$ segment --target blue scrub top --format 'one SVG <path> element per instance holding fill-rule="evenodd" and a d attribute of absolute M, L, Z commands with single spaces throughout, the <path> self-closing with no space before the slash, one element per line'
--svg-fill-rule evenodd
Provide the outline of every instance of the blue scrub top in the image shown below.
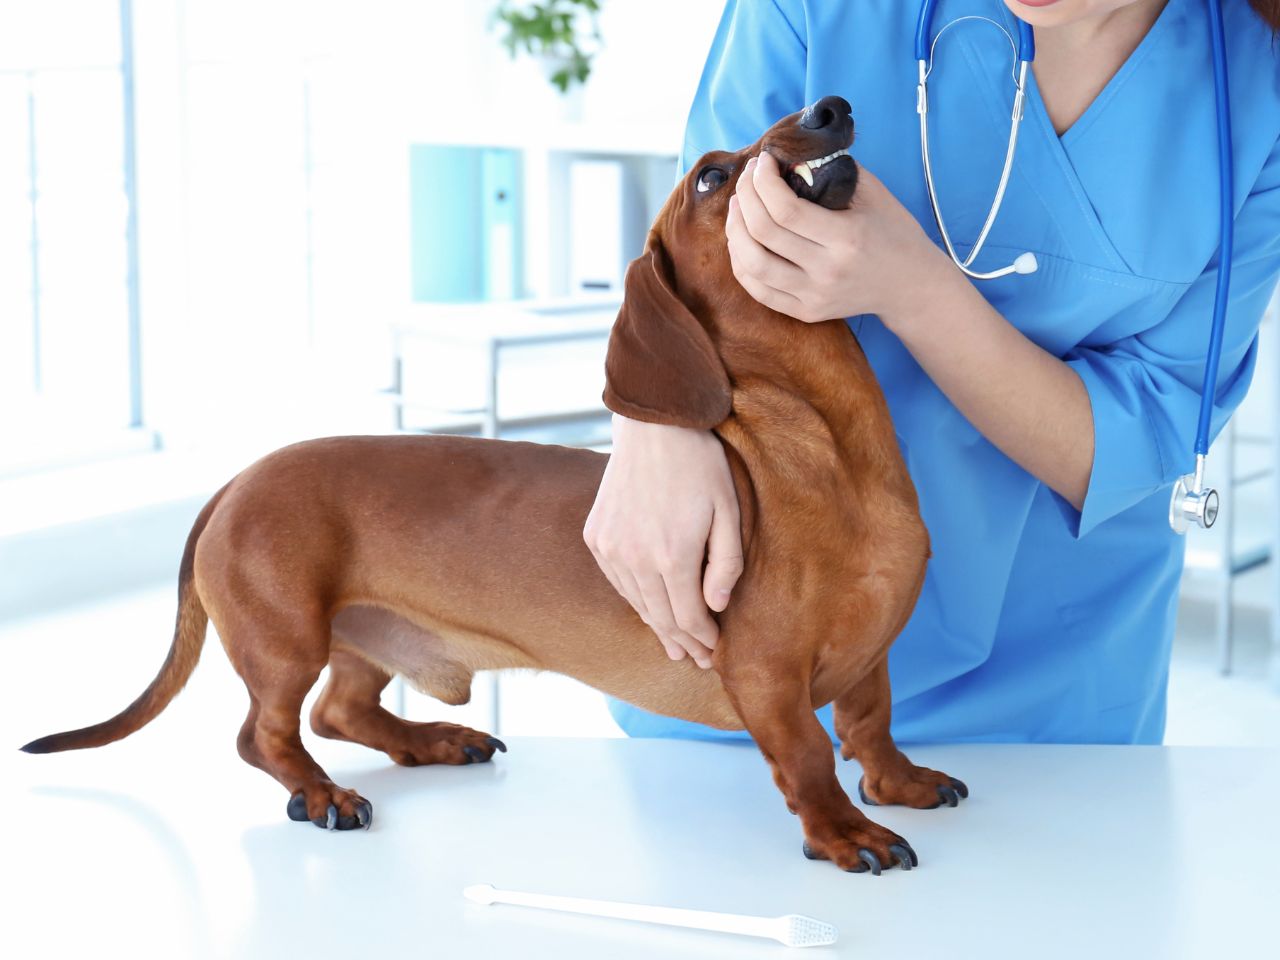
<path fill-rule="evenodd" d="M 1167 518 L 1170 484 L 1190 467 L 1217 268 L 1218 176 L 1210 37 L 1204 0 L 1170 0 L 1156 24 L 1079 120 L 1059 138 L 1033 81 L 1005 203 L 974 269 L 993 270 L 1027 250 L 1037 254 L 1039 272 L 976 283 L 987 300 L 1026 336 L 1073 367 L 1089 391 L 1095 430 L 1095 461 L 1081 512 L 995 449 L 949 402 L 897 339 L 873 315 L 850 319 L 886 395 L 935 551 L 915 614 L 890 650 L 894 736 L 899 742 L 984 741 L 1159 743 L 1164 733 L 1168 668 L 1185 540 L 1171 532 Z M 912 40 L 918 5 L 900 0 L 729 0 L 714 40 L 688 122 L 682 162 L 687 168 L 706 151 L 749 144 L 777 119 L 826 94 L 840 94 L 854 106 L 856 159 L 881 179 L 938 243 L 921 167 Z M 1258 326 L 1280 271 L 1280 49 L 1245 0 L 1224 0 L 1235 152 L 1235 254 L 1215 415 L 1215 433 L 1241 401 L 1253 374 Z M 1013 95 L 1009 42 L 990 24 L 963 22 L 938 43 L 930 87 L 930 138 L 940 204 L 954 241 L 965 252 L 985 218 L 1003 162 Z M 618 700 L 609 707 L 624 730 L 634 736 L 747 737 L 648 713 Z M 976 13 L 1003 23 L 1016 38 L 1015 21 L 1001 0 L 941 0 L 934 31 L 959 16 Z M 818 717 L 832 730 L 829 706 Z"/>

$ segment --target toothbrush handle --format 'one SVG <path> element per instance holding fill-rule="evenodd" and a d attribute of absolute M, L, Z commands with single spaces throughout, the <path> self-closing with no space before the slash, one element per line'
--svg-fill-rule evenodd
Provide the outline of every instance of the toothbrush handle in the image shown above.
<path fill-rule="evenodd" d="M 777 939 L 777 919 L 734 914 L 542 894 L 494 890 L 494 901 L 518 905 L 596 916 L 771 938 Z"/>

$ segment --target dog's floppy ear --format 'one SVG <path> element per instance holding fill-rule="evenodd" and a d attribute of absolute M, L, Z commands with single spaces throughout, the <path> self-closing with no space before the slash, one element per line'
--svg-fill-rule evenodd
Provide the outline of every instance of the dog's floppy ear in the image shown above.
<path fill-rule="evenodd" d="M 606 408 L 635 420 L 704 429 L 716 427 L 730 415 L 731 391 L 727 373 L 707 332 L 670 288 L 662 273 L 661 257 L 651 245 L 642 256 L 631 262 L 626 273 L 624 300 L 610 337 L 606 359 L 606 386 L 603 397 Z"/>

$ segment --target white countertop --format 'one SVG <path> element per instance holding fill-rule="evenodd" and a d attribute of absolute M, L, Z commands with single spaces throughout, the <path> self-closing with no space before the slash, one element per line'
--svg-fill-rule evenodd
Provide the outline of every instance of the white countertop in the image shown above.
<path fill-rule="evenodd" d="M 15 957 L 131 956 L 188 957 L 640 958 L 825 956 L 923 958 L 1250 958 L 1266 956 L 1280 934 L 1280 750 L 1255 749 L 969 745 L 912 748 L 913 759 L 965 779 L 973 793 L 958 809 L 869 808 L 870 816 L 907 837 L 921 857 L 918 870 L 856 875 L 802 857 L 800 833 L 754 747 L 690 742 L 508 738 L 510 752 L 488 765 L 404 769 L 361 747 L 318 741 L 314 752 L 338 783 L 359 789 L 375 806 L 373 830 L 333 834 L 285 819 L 286 793 L 264 775 L 240 763 L 225 735 L 180 752 L 145 731 L 126 742 L 88 753 L 40 757 L 0 751 L 9 821 L 0 837 L 7 892 L 0 903 L 0 951 Z M 768 941 L 466 902 L 460 890 L 475 881 L 515 889 L 767 915 L 802 913 L 839 926 L 839 944 L 798 954 Z M 840 763 L 841 781 L 856 795 L 857 765 Z"/>

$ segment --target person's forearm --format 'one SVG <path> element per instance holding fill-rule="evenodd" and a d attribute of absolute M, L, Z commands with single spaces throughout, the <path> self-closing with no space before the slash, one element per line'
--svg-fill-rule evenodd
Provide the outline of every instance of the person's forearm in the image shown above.
<path fill-rule="evenodd" d="M 993 309 L 966 278 L 947 261 L 931 267 L 930 282 L 918 285 L 899 307 L 881 317 L 888 328 L 899 337 L 924 370 L 964 416 L 997 448 L 1080 510 L 1088 488 L 1094 452 L 1094 432 L 1090 399 L 1082 380 L 1068 365 L 1036 345 Z"/>

